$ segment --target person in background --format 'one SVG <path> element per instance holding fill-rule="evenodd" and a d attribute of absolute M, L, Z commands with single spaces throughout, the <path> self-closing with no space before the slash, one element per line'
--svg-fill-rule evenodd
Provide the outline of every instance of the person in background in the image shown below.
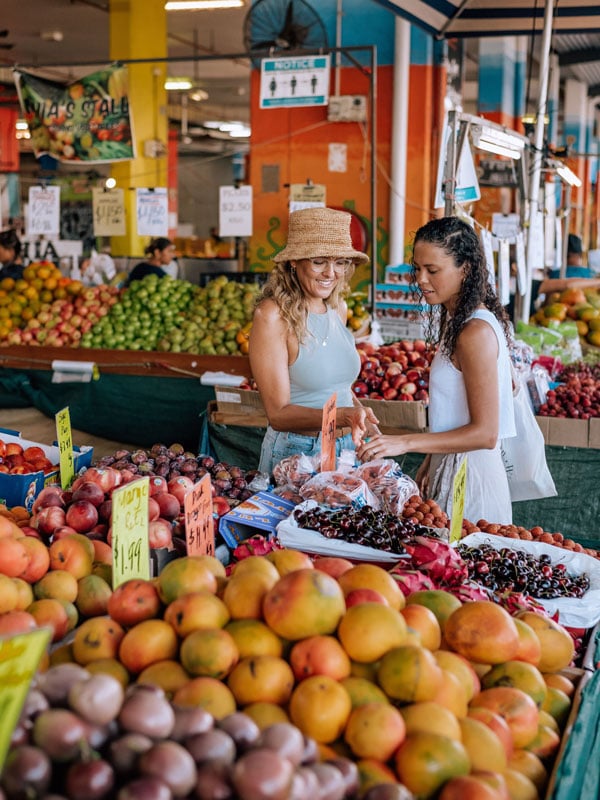
<path fill-rule="evenodd" d="M 427 455 L 416 476 L 422 495 L 436 500 L 446 513 L 451 514 L 453 479 L 467 453 L 464 517 L 475 522 L 481 519 L 506 525 L 512 523 L 512 510 L 507 477 L 502 459 L 500 441 L 515 435 L 511 370 L 508 346 L 512 339 L 508 317 L 489 281 L 486 263 L 478 236 L 468 224 L 456 217 L 445 217 L 430 221 L 418 230 L 414 239 L 411 283 L 415 283 L 424 302 L 430 305 L 429 336 L 439 345 L 430 370 L 429 432 L 400 435 L 377 435 L 365 438 L 357 454 L 364 461 L 418 452 Z"/>
<path fill-rule="evenodd" d="M 21 242 L 14 229 L 9 229 L 4 231 L 0 232 L 0 279 L 5 278 L 11 278 L 15 280 L 22 278 L 24 269 L 21 259 Z"/>
<path fill-rule="evenodd" d="M 350 388 L 360 372 L 360 360 L 351 332 L 346 328 L 347 308 L 343 297 L 356 264 L 369 262 L 368 255 L 353 248 L 350 232 L 351 216 L 345 212 L 322 207 L 298 210 L 290 214 L 287 246 L 274 257 L 275 265 L 258 300 L 250 333 L 249 354 L 251 369 L 261 397 L 269 424 L 262 444 L 259 470 L 269 473 L 280 460 L 294 454 L 316 455 L 320 452 L 323 407 L 335 391 L 336 395 L 337 455 L 344 449 L 354 449 L 365 435 L 376 431 L 377 420 L 372 411 L 361 405 Z"/>
<path fill-rule="evenodd" d="M 152 274 L 157 275 L 162 278 L 167 274 L 166 268 L 173 260 L 175 256 L 175 246 L 171 240 L 165 237 L 153 238 L 145 251 L 147 257 L 146 261 L 138 263 L 129 274 L 125 285 L 129 286 L 133 280 L 140 280 L 146 276 Z"/>

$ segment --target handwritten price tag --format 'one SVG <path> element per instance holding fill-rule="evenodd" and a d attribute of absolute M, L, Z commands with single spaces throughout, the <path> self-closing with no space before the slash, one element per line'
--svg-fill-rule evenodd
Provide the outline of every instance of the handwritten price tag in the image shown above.
<path fill-rule="evenodd" d="M 1 772 L 10 745 L 13 732 L 17 724 L 34 675 L 38 667 L 40 659 L 50 643 L 51 631 L 47 628 L 40 628 L 27 633 L 0 640 L 0 770 Z"/>
<path fill-rule="evenodd" d="M 201 480 L 197 482 L 191 490 L 187 492 L 184 498 L 185 531 L 186 537 L 186 549 L 188 555 L 215 555 L 213 506 L 210 475 L 206 473 Z"/>
<path fill-rule="evenodd" d="M 450 535 L 450 542 L 460 541 L 461 536 L 466 489 L 467 461 L 467 456 L 465 456 L 463 461 L 455 476 L 453 481 L 452 498 L 452 513 Z"/>
<path fill-rule="evenodd" d="M 71 483 L 74 476 L 74 465 L 72 435 L 69 408 L 65 407 L 55 415 L 56 428 L 59 451 L 59 456 L 61 487 L 65 490 Z"/>
<path fill-rule="evenodd" d="M 122 583 L 133 578 L 150 580 L 150 562 L 148 528 L 149 478 L 145 477 L 131 482 L 113 491 L 111 496 L 112 500 L 112 549 L 113 563 L 112 576 L 114 589 Z"/>
<path fill-rule="evenodd" d="M 335 470 L 336 462 L 336 404 L 337 396 L 335 391 L 326 403 L 323 410 L 321 456 L 321 471 L 330 471 Z"/>

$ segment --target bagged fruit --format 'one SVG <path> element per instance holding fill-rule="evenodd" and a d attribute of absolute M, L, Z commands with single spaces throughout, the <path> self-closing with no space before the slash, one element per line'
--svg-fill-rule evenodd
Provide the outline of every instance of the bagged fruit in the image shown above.
<path fill-rule="evenodd" d="M 398 464 L 392 459 L 377 459 L 363 464 L 355 470 L 355 474 L 367 483 L 368 487 L 378 499 L 381 508 L 391 514 L 401 515 L 408 499 L 418 493 L 418 487 L 414 480 L 404 473 Z"/>
<path fill-rule="evenodd" d="M 355 509 L 368 505 L 377 510 L 380 508 L 378 500 L 364 481 L 355 475 L 338 471 L 318 473 L 305 483 L 300 490 L 300 494 L 304 500 L 313 500 L 320 505 L 330 508 L 339 508 L 345 506 L 350 506 Z"/>

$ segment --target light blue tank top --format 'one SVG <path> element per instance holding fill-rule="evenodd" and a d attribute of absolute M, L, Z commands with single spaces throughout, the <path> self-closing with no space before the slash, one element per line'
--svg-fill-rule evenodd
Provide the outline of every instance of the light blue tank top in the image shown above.
<path fill-rule="evenodd" d="M 338 313 L 329 307 L 326 314 L 309 313 L 307 320 L 307 334 L 304 342 L 300 344 L 297 360 L 289 367 L 291 403 L 313 408 L 322 408 L 333 393 L 337 393 L 337 407 L 351 406 L 353 398 L 351 388 L 360 371 L 360 359 L 352 334 L 343 324 Z"/>

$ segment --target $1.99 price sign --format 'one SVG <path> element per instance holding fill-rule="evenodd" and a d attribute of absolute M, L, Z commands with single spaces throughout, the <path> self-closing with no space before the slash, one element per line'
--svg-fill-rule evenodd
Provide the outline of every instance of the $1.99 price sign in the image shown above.
<path fill-rule="evenodd" d="M 148 523 L 149 478 L 145 477 L 131 482 L 113 491 L 111 496 L 112 502 L 112 545 L 113 567 L 113 590 L 123 582 L 134 578 L 150 580 L 150 561 Z"/>
<path fill-rule="evenodd" d="M 72 436 L 69 408 L 66 407 L 56 413 L 55 418 L 58 445 L 59 449 L 59 460 L 60 470 L 61 486 L 64 490 L 70 485 L 74 475 L 74 466 Z"/>
<path fill-rule="evenodd" d="M 214 535 L 214 526 L 212 494 L 210 474 L 205 474 L 184 497 L 184 506 L 186 545 L 187 554 L 191 556 L 196 555 L 209 555 L 214 556 L 215 552 Z"/>
<path fill-rule="evenodd" d="M 337 396 L 335 391 L 326 403 L 323 409 L 323 413 L 321 443 L 321 470 L 322 472 L 335 470 L 336 462 L 336 406 Z"/>

